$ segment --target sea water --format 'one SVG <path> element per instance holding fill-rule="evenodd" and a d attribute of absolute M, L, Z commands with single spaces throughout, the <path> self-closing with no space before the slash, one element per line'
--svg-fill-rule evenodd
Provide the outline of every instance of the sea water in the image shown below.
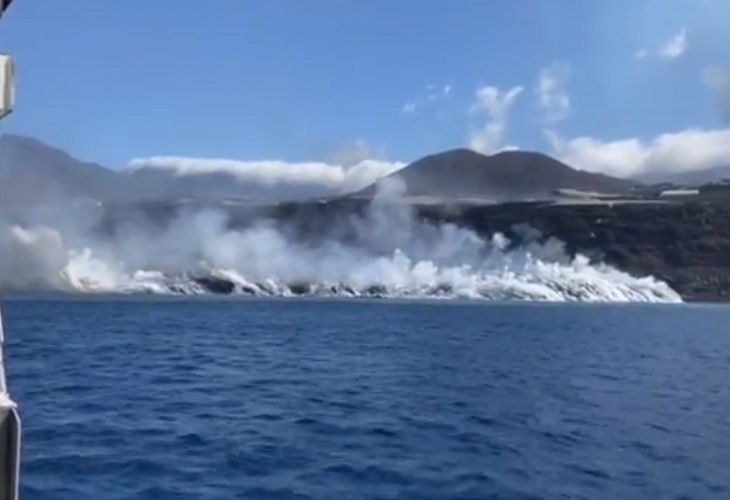
<path fill-rule="evenodd" d="M 730 307 L 692 305 L 607 305 L 351 300 L 98 298 L 8 297 L 4 303 L 7 369 L 11 394 L 19 404 L 24 426 L 21 498 L 27 499 L 486 499 L 543 499 L 730 498 Z"/>

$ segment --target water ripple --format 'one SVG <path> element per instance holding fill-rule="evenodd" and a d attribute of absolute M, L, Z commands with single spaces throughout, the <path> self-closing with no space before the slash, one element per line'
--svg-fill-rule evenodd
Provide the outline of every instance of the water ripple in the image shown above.
<path fill-rule="evenodd" d="M 730 337 L 725 330 L 730 311 L 722 308 L 693 308 L 495 305 L 312 302 L 109 300 L 16 300 L 6 303 L 10 384 L 25 421 L 22 497 L 45 499 L 87 498 L 120 499 L 235 498 L 270 499 L 506 499 L 727 498 L 730 493 L 728 423 Z"/>

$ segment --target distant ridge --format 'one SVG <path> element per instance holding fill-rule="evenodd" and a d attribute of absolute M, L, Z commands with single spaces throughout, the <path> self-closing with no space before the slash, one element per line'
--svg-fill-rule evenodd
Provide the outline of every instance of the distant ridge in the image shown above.
<path fill-rule="evenodd" d="M 577 170 L 545 154 L 527 151 L 506 151 L 489 156 L 467 149 L 455 149 L 419 159 L 387 177 L 400 179 L 405 182 L 408 196 L 443 198 L 488 198 L 494 201 L 518 201 L 527 199 L 554 198 L 557 189 L 567 189 L 615 194 L 628 193 L 638 182 Z M 376 193 L 377 182 L 353 195 L 357 197 L 371 197 Z"/>
<path fill-rule="evenodd" d="M 276 203 L 280 201 L 302 201 L 323 196 L 329 193 L 328 186 L 315 183 L 304 185 L 282 183 L 244 182 L 230 172 L 214 171 L 180 176 L 174 170 L 149 168 L 113 170 L 96 163 L 81 160 L 59 148 L 45 143 L 32 137 L 12 134 L 0 135 L 0 206 L 29 206 L 50 204 L 54 205 L 80 201 L 123 203 L 148 202 L 193 202 L 214 203 L 222 201 L 249 203 Z"/>
<path fill-rule="evenodd" d="M 669 183 L 686 186 L 699 186 L 707 183 L 725 181 L 730 178 L 730 165 L 726 166 L 720 166 L 694 171 L 683 172 L 667 174 L 656 173 L 646 174 L 636 177 L 638 181 L 651 184 L 660 183 Z"/>
<path fill-rule="evenodd" d="M 65 201 L 71 199 L 114 199 L 130 191 L 127 177 L 95 163 L 82 161 L 59 149 L 34 138 L 19 135 L 5 134 L 0 139 L 0 202 L 4 204 L 31 204 L 39 202 Z"/>

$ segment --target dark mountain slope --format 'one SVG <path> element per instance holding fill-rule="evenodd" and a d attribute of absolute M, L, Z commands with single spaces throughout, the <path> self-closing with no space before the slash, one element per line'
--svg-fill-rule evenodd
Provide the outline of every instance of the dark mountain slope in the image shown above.
<path fill-rule="evenodd" d="M 617 194 L 629 192 L 636 182 L 577 170 L 555 159 L 541 153 L 520 151 L 508 151 L 489 156 L 465 149 L 457 149 L 425 157 L 388 176 L 403 180 L 407 187 L 407 194 L 411 196 L 425 196 L 441 198 L 466 197 L 484 197 L 498 201 L 507 200 L 514 201 L 535 198 L 553 198 L 556 189 L 569 189 Z M 377 186 L 371 185 L 355 195 L 368 197 L 374 195 Z"/>
<path fill-rule="evenodd" d="M 113 200 L 124 200 L 133 190 L 128 177 L 95 163 L 81 161 L 58 148 L 53 147 L 33 138 L 15 135 L 3 135 L 0 139 L 0 204 L 29 204 L 72 200 L 76 199 Z"/>

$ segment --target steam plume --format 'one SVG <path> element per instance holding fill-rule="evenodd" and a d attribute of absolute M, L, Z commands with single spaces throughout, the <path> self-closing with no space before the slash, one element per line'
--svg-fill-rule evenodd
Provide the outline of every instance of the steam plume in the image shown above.
<path fill-rule="evenodd" d="M 112 230 L 98 231 L 102 213 L 77 220 L 73 212 L 38 214 L 0 223 L 0 270 L 4 284 L 20 290 L 44 288 L 80 292 L 209 293 L 211 280 L 229 285 L 234 293 L 261 295 L 288 295 L 297 294 L 358 296 L 467 298 L 496 300 L 679 301 L 679 296 L 665 285 L 650 278 L 634 278 L 603 265 L 591 265 L 584 257 L 568 258 L 559 241 L 534 242 L 518 250 L 508 251 L 508 241 L 500 234 L 487 241 L 472 232 L 451 225 L 433 226 L 415 220 L 410 207 L 401 202 L 402 184 L 390 179 L 381 182 L 377 196 L 364 215 L 342 217 L 310 238 L 299 237 L 295 227 L 251 212 L 249 223 L 234 228 L 228 215 L 218 210 L 194 210 L 183 212 L 161 227 L 146 218 L 119 222 Z M 317 220 L 309 221 L 310 226 L 318 227 Z"/>

